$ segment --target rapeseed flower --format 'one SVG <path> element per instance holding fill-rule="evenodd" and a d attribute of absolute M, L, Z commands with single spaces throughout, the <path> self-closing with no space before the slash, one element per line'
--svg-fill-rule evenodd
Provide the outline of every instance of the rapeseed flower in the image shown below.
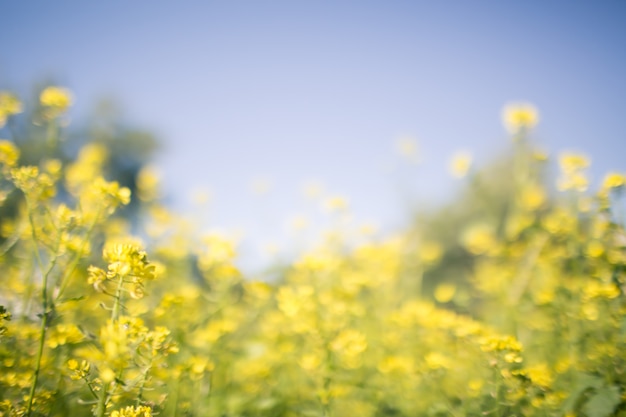
<path fill-rule="evenodd" d="M 558 181 L 557 186 L 560 191 L 573 190 L 581 192 L 587 191 L 589 181 L 584 170 L 590 166 L 590 160 L 586 155 L 574 153 L 562 153 L 559 158 L 559 163 L 562 174 Z"/>
<path fill-rule="evenodd" d="M 466 176 L 470 169 L 472 164 L 472 156 L 469 152 L 463 151 L 454 155 L 450 161 L 449 166 L 449 170 L 452 176 L 459 178 Z"/>
<path fill-rule="evenodd" d="M 63 87 L 51 86 L 44 89 L 40 94 L 40 103 L 43 108 L 44 117 L 48 119 L 53 119 L 58 117 L 65 113 L 70 106 L 72 105 L 73 99 L 71 92 Z"/>
<path fill-rule="evenodd" d="M 502 111 L 502 121 L 505 127 L 510 133 L 515 134 L 531 129 L 536 126 L 539 121 L 539 113 L 535 106 L 529 103 L 510 103 L 505 106 Z"/>
<path fill-rule="evenodd" d="M 603 181 L 602 187 L 606 189 L 615 189 L 622 188 L 626 183 L 626 175 L 619 173 L 612 172 L 606 175 Z"/>
<path fill-rule="evenodd" d="M 0 129 L 5 125 L 8 118 L 13 115 L 18 114 L 22 112 L 22 105 L 18 98 L 14 95 L 10 93 L 1 91 L 0 94 Z"/>
<path fill-rule="evenodd" d="M 4 140 L 0 140 L 0 165 L 3 169 L 9 168 L 15 166 L 18 161 L 20 156 L 20 152 L 18 148 L 11 142 Z"/>
<path fill-rule="evenodd" d="M 151 417 L 153 416 L 151 408 L 146 406 L 140 406 L 132 407 L 134 406 L 129 406 L 119 410 L 115 410 L 111 413 L 110 417 Z"/>

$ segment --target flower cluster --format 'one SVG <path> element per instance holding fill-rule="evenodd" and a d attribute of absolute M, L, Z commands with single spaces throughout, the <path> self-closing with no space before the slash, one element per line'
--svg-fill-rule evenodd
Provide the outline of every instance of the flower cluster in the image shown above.
<path fill-rule="evenodd" d="M 564 416 L 609 417 L 624 415 L 626 384 L 626 232 L 623 216 L 624 173 L 609 172 L 596 193 L 589 191 L 589 158 L 581 154 L 564 154 L 554 161 L 532 144 L 532 130 L 539 120 L 536 108 L 525 104 L 506 107 L 502 118 L 513 139 L 511 156 L 490 168 L 473 167 L 469 153 L 459 154 L 450 168 L 466 187 L 454 203 L 391 235 L 380 236 L 351 223 L 347 199 L 326 195 L 319 186 L 309 192 L 336 223 L 318 245 L 276 266 L 265 276 L 248 276 L 239 269 L 237 240 L 218 232 L 199 233 L 190 218 L 176 215 L 159 201 L 158 179 L 153 168 L 143 168 L 135 179 L 140 200 L 129 211 L 117 210 L 131 202 L 131 189 L 106 179 L 110 150 L 101 144 L 89 143 L 72 158 L 34 158 L 18 141 L 0 140 L 0 313 L 0 416 L 150 417 L 155 416 L 245 416 L 276 417 L 313 416 Z M 74 100 L 66 89 L 51 87 L 41 92 L 36 121 L 55 140 L 65 126 L 59 121 Z M 14 96 L 0 92 L 0 127 L 23 108 Z M 561 167 L 560 177 L 551 179 L 546 168 L 551 162 Z"/>

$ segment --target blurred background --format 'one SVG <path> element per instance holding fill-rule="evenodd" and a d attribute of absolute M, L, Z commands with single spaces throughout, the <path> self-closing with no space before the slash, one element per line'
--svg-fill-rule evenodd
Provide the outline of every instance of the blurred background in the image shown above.
<path fill-rule="evenodd" d="M 358 1 L 121 2 L 11 2 L 3 5 L 0 41 L 0 89 L 13 91 L 34 106 L 36 86 L 55 84 L 71 89 L 76 101 L 70 113 L 72 124 L 83 128 L 107 117 L 124 127 L 136 154 L 154 164 L 163 180 L 163 197 L 168 204 L 208 229 L 217 229 L 241 237 L 242 266 L 252 269 L 292 249 L 295 234 L 301 240 L 310 239 L 338 218 L 328 211 L 351 211 L 340 219 L 385 234 L 409 222 L 416 213 L 444 203 L 464 182 L 449 175 L 449 160 L 460 151 L 469 153 L 473 164 L 482 165 L 508 149 L 511 141 L 501 122 L 501 110 L 507 102 L 531 102 L 539 109 L 541 120 L 532 138 L 552 156 L 563 150 L 584 151 L 592 160 L 592 179 L 598 182 L 607 170 L 626 171 L 626 133 L 626 3 L 622 1 L 474 1 Z"/>

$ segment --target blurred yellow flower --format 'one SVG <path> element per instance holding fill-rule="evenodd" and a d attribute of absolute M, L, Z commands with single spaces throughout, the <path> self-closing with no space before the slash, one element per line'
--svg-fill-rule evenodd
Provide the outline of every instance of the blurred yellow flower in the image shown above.
<path fill-rule="evenodd" d="M 505 127 L 510 133 L 517 133 L 523 130 L 532 128 L 539 122 L 539 114 L 537 109 L 531 103 L 510 103 L 505 106 L 502 111 L 502 120 Z"/>
<path fill-rule="evenodd" d="M 4 140 L 0 140 L 0 165 L 7 165 L 9 168 L 15 165 L 19 159 L 20 153 L 19 149 L 11 142 Z"/>
<path fill-rule="evenodd" d="M 578 153 L 571 153 L 562 153 L 559 157 L 559 164 L 563 173 L 569 174 L 580 171 L 584 169 L 589 167 L 590 163 L 590 159 L 586 155 Z"/>
<path fill-rule="evenodd" d="M 472 155 L 468 152 L 462 151 L 454 155 L 450 161 L 449 166 L 449 170 L 452 176 L 459 178 L 466 176 L 471 167 L 472 161 Z"/>
<path fill-rule="evenodd" d="M 0 92 L 0 128 L 4 126 L 8 117 L 22 112 L 22 105 L 18 98 L 12 94 L 7 92 Z"/>
<path fill-rule="evenodd" d="M 590 160 L 586 155 L 575 153 L 564 153 L 559 156 L 559 163 L 562 174 L 557 183 L 557 187 L 560 191 L 573 190 L 581 192 L 586 191 L 588 187 L 589 181 L 584 171 L 590 164 Z"/>
<path fill-rule="evenodd" d="M 143 201 L 151 201 L 157 199 L 159 196 L 159 189 L 161 182 L 161 177 L 160 173 L 156 167 L 151 165 L 149 165 L 142 168 L 137 175 L 137 181 L 138 197 Z"/>
<path fill-rule="evenodd" d="M 40 99 L 40 103 L 44 108 L 43 115 L 48 119 L 53 119 L 58 117 L 64 113 L 73 103 L 73 98 L 69 90 L 59 87 L 51 86 L 44 89 L 41 93 L 39 99 Z"/>
<path fill-rule="evenodd" d="M 461 237 L 461 242 L 468 251 L 476 255 L 485 253 L 494 248 L 497 244 L 493 230 L 489 226 L 482 224 L 475 224 L 467 228 L 463 233 Z"/>
<path fill-rule="evenodd" d="M 430 264 L 438 262 L 441 258 L 443 254 L 443 250 L 442 246 L 438 243 L 434 242 L 428 242 L 420 246 L 418 253 L 420 260 L 426 264 Z"/>
<path fill-rule="evenodd" d="M 327 199 L 324 203 L 324 209 L 329 212 L 339 212 L 346 211 L 349 206 L 348 200 L 341 196 L 335 196 Z"/>
<path fill-rule="evenodd" d="M 446 303 L 452 300 L 456 292 L 456 285 L 452 284 L 445 283 L 443 284 L 439 284 L 435 289 L 434 296 L 437 301 L 441 303 Z"/>
<path fill-rule="evenodd" d="M 618 173 L 613 172 L 606 175 L 603 182 L 603 188 L 607 189 L 623 187 L 626 183 L 626 175 Z"/>
<path fill-rule="evenodd" d="M 111 417 L 152 417 L 152 411 L 150 407 L 145 406 L 141 406 L 135 407 L 130 406 L 117 410 L 116 410 L 111 413 Z"/>
<path fill-rule="evenodd" d="M 40 97 L 40 102 L 43 106 L 54 107 L 65 110 L 72 104 L 72 97 L 70 92 L 66 89 L 59 87 L 51 86 L 46 88 L 41 92 Z"/>
<path fill-rule="evenodd" d="M 384 358 L 378 365 L 378 369 L 381 373 L 386 374 L 393 372 L 398 373 L 408 373 L 412 371 L 414 366 L 413 360 L 411 357 L 403 356 L 389 356 Z"/>
<path fill-rule="evenodd" d="M 520 202 L 521 206 L 529 210 L 535 210 L 542 207 L 542 206 L 546 201 L 546 194 L 543 188 L 537 185 L 532 185 L 534 186 L 529 186 L 521 190 L 520 195 Z"/>
<path fill-rule="evenodd" d="M 433 370 L 442 368 L 445 369 L 450 368 L 451 364 L 451 360 L 447 357 L 439 352 L 434 351 L 426 355 L 424 359 L 428 368 Z"/>

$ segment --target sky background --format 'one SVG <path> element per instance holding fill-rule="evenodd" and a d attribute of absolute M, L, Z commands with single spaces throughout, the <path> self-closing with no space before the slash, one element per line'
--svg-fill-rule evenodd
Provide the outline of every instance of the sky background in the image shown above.
<path fill-rule="evenodd" d="M 0 34 L 0 87 L 28 97 L 35 82 L 50 78 L 72 90 L 77 100 L 71 116 L 75 121 L 86 117 L 100 98 L 112 97 L 123 107 L 126 119 L 157 134 L 163 145 L 156 161 L 164 178 L 168 201 L 179 210 L 200 216 L 212 228 L 245 234 L 244 256 L 259 260 L 269 244 L 289 246 L 289 220 L 302 214 L 319 222 L 319 206 L 303 198 L 302 187 L 313 180 L 323 184 L 327 196 L 342 195 L 348 198 L 356 222 L 373 222 L 388 232 L 408 221 L 410 208 L 446 199 L 460 184 L 447 173 L 448 159 L 459 150 L 470 151 L 478 163 L 487 161 L 510 144 L 499 117 L 504 103 L 525 100 L 538 106 L 542 120 L 535 133 L 536 140 L 553 155 L 562 150 L 584 151 L 593 159 L 595 180 L 608 170 L 626 171 L 626 2 L 621 0 L 591 1 L 215 1 L 196 2 L 120 1 L 92 2 L 59 0 L 54 2 L 18 1 L 3 4 Z M 417 141 L 420 164 L 412 164 L 397 153 L 396 144 L 401 137 Z M 206 188 L 213 196 L 209 207 L 191 210 L 191 194 Z M 269 186 L 264 195 L 253 192 L 254 184 Z"/>

